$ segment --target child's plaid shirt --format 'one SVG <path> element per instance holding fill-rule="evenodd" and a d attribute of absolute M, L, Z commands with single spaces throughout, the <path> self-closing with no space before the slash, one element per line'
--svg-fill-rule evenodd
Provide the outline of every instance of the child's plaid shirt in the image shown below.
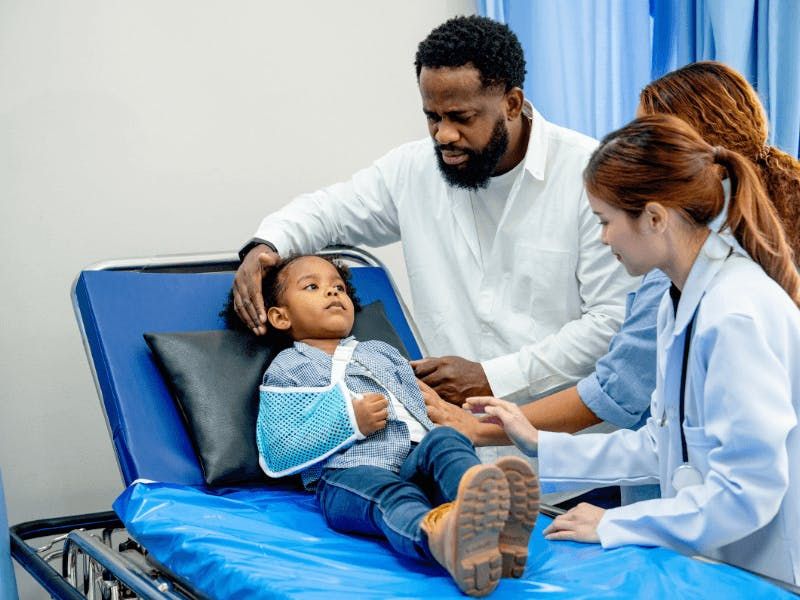
<path fill-rule="evenodd" d="M 350 391 L 357 393 L 378 392 L 388 398 L 387 389 L 428 431 L 435 426 L 427 415 L 427 410 L 413 371 L 405 358 L 393 347 L 381 341 L 359 342 L 346 369 L 344 383 Z M 313 489 L 324 468 L 346 468 L 365 465 L 377 466 L 397 472 L 410 451 L 411 445 L 408 428 L 397 416 L 389 401 L 389 417 L 385 428 L 374 433 L 301 472 L 302 481 L 307 489 Z M 265 372 L 262 385 L 284 387 L 321 387 L 330 383 L 332 360 L 325 352 L 301 342 L 295 342 L 293 346 L 279 353 Z M 340 345 L 354 338 L 340 340 Z M 381 387 L 370 376 L 381 382 Z"/>

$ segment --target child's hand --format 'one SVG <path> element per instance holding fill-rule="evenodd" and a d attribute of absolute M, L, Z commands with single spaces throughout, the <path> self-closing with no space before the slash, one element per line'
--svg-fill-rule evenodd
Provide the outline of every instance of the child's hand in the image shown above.
<path fill-rule="evenodd" d="M 492 397 L 473 397 L 467 398 L 464 408 L 474 413 L 483 413 L 487 416 L 480 416 L 481 420 L 502 426 L 508 436 L 521 451 L 530 456 L 536 456 L 538 452 L 538 432 L 528 420 L 517 405 L 507 401 Z"/>
<path fill-rule="evenodd" d="M 352 403 L 359 431 L 365 436 L 369 435 L 384 428 L 386 426 L 388 415 L 388 401 L 382 394 L 376 393 L 365 393 L 359 398 L 357 397 L 353 398 Z"/>

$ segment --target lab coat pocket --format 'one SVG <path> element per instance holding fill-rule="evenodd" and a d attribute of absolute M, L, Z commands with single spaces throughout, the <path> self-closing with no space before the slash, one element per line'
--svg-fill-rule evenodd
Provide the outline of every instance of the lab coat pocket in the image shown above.
<path fill-rule="evenodd" d="M 708 454 L 718 443 L 707 435 L 703 427 L 698 427 L 684 426 L 684 433 L 686 441 L 689 458 L 689 462 L 705 476 L 709 470 L 708 463 Z"/>
<path fill-rule="evenodd" d="M 545 316 L 547 320 L 561 316 L 566 318 L 567 310 L 566 295 L 575 279 L 575 268 L 573 254 L 567 250 L 545 249 L 529 243 L 518 243 L 516 246 L 510 285 L 511 305 L 515 311 L 538 317 Z M 555 319 L 560 323 L 565 319 Z"/>

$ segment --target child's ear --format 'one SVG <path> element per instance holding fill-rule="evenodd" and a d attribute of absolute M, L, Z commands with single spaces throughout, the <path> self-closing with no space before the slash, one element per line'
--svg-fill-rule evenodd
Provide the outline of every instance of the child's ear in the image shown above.
<path fill-rule="evenodd" d="M 277 330 L 284 331 L 288 330 L 291 326 L 291 321 L 288 312 L 285 307 L 281 307 L 273 306 L 268 309 L 267 314 L 267 319 L 271 326 Z"/>

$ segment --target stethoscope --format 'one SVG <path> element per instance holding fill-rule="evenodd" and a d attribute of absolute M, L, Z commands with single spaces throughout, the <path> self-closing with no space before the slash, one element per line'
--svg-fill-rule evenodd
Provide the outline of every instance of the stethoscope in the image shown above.
<path fill-rule="evenodd" d="M 689 353 L 696 313 L 695 313 L 687 326 L 685 336 L 682 365 L 681 380 L 679 399 L 679 428 L 681 440 L 682 464 L 675 468 L 672 474 L 671 481 L 673 488 L 677 491 L 690 486 L 702 484 L 704 479 L 700 471 L 689 463 L 688 450 L 683 424 L 685 416 L 685 395 Z M 665 405 L 660 425 L 665 427 L 667 418 Z"/>
<path fill-rule="evenodd" d="M 694 313 L 686 328 L 684 342 L 679 399 L 679 429 L 681 441 L 682 464 L 675 468 L 672 474 L 671 481 L 673 488 L 677 491 L 690 486 L 702 484 L 704 480 L 702 473 L 695 467 L 689 463 L 688 451 L 685 433 L 683 427 L 685 416 L 685 398 L 688 367 L 688 361 L 695 320 L 698 308 Z M 667 421 L 666 406 L 664 406 L 660 426 L 664 427 Z M 726 260 L 735 252 L 732 246 L 724 260 Z"/>

